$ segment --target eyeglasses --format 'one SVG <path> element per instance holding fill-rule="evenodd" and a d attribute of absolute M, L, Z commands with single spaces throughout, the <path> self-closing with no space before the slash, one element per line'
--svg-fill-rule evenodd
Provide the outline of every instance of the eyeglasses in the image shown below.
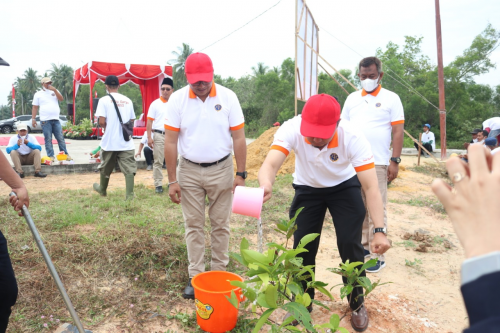
<path fill-rule="evenodd" d="M 164 90 L 168 91 L 172 91 L 171 90 L 170 88 L 161 88 L 161 91 L 166 91 Z"/>
<path fill-rule="evenodd" d="M 207 86 L 211 84 L 211 80 L 210 82 L 201 81 L 199 81 L 190 85 L 197 87 L 204 85 L 202 86 Z"/>

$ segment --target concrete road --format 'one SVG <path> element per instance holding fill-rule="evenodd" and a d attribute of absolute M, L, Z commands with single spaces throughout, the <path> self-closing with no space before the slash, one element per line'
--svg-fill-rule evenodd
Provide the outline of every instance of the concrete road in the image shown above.
<path fill-rule="evenodd" d="M 79 140 L 65 139 L 67 146 L 68 152 L 75 162 L 75 164 L 84 164 L 89 162 L 90 156 L 90 152 L 99 146 L 101 140 Z M 6 146 L 0 146 L 0 150 L 6 155 L 11 163 L 10 155 L 6 153 Z M 140 139 L 134 139 L 135 150 L 136 152 L 140 144 Z M 59 154 L 59 149 L 57 143 L 53 145 L 55 154 Z M 0 137 L 11 137 L 16 134 L 12 133 L 10 134 L 0 134 Z M 42 157 L 46 155 L 45 145 L 42 145 Z M 29 135 L 31 135 L 43 137 L 43 133 L 34 133 Z M 247 145 L 256 139 L 246 139 Z M 140 160 L 145 160 L 142 152 Z"/>

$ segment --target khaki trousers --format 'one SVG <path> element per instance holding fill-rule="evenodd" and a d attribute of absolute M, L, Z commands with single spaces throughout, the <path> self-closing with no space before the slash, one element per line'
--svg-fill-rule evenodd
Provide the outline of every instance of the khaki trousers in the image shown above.
<path fill-rule="evenodd" d="M 205 219 L 205 199 L 207 196 L 209 203 L 208 213 L 211 227 L 211 270 L 220 270 L 225 271 L 229 260 L 228 252 L 230 231 L 229 224 L 232 203 L 233 169 L 233 162 L 231 156 L 221 163 L 207 167 L 202 167 L 187 161 L 181 156 L 177 172 L 177 179 L 181 188 L 181 203 L 185 224 L 185 236 L 187 247 L 189 263 L 189 277 L 193 277 L 197 274 L 205 271 L 204 255 L 205 251 L 205 235 L 204 231 Z"/>
<path fill-rule="evenodd" d="M 105 151 L 101 148 L 101 163 L 98 168 L 101 174 L 108 178 L 109 178 L 115 167 L 115 164 L 118 163 L 121 171 L 124 175 L 134 174 L 135 175 L 137 171 L 137 167 L 134 155 L 135 151 L 134 150 L 120 151 Z"/>
<path fill-rule="evenodd" d="M 155 132 L 153 138 L 154 143 L 153 156 L 154 158 L 153 171 L 154 187 L 162 186 L 163 174 L 162 170 L 164 158 L 164 149 L 165 135 Z"/>
<path fill-rule="evenodd" d="M 23 173 L 21 165 L 34 165 L 36 174 L 41 171 L 41 154 L 39 149 L 33 149 L 29 154 L 23 155 L 19 154 L 18 150 L 12 150 L 10 154 L 11 159 L 14 164 L 15 171 L 19 173 Z"/>
<path fill-rule="evenodd" d="M 383 203 L 384 219 L 384 227 L 387 228 L 387 174 L 388 166 L 382 165 L 375 165 L 379 188 L 382 198 Z M 363 190 L 362 193 L 362 197 L 365 204 L 366 211 L 366 215 L 363 223 L 362 236 L 362 244 L 365 250 L 370 251 L 370 245 L 373 239 L 374 235 L 373 233 L 374 227 L 373 221 L 368 211 L 368 208 L 366 204 L 366 198 Z M 371 255 L 371 259 L 377 259 L 381 261 L 385 261 L 385 255 L 380 255 L 373 253 Z"/>

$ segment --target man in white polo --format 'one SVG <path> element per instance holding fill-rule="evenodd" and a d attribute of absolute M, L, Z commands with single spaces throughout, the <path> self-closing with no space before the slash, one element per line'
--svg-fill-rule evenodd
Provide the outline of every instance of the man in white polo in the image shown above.
<path fill-rule="evenodd" d="M 52 141 L 52 135 L 54 135 L 59 147 L 59 152 L 64 152 L 67 156 L 67 160 L 71 160 L 67 150 L 62 131 L 62 127 L 59 118 L 60 112 L 59 101 L 63 101 L 63 97 L 57 89 L 52 86 L 52 81 L 48 76 L 41 79 L 42 89 L 34 94 L 32 105 L 32 126 L 37 127 L 36 116 L 39 110 L 40 116 L 40 121 L 44 137 L 47 156 L 54 162 L 55 159 Z"/>
<path fill-rule="evenodd" d="M 194 53 L 188 57 L 185 63 L 185 71 L 188 85 L 172 94 L 167 105 L 167 112 L 165 120 L 165 157 L 169 182 L 169 195 L 172 201 L 181 205 L 185 222 L 185 236 L 187 245 L 189 264 L 189 280 L 182 297 L 194 299 L 194 290 L 191 284 L 191 278 L 205 270 L 204 256 L 205 252 L 205 197 L 209 202 L 209 215 L 211 226 L 211 270 L 225 270 L 229 261 L 228 252 L 230 231 L 229 220 L 231 212 L 232 196 L 235 186 L 245 186 L 246 145 L 244 129 L 244 116 L 236 94 L 230 90 L 213 82 L 213 67 L 211 59 L 204 53 Z M 233 177 L 233 163 L 231 154 L 233 148 L 237 167 L 236 177 Z M 177 168 L 178 144 L 180 157 Z"/>
<path fill-rule="evenodd" d="M 387 228 L 387 185 L 398 176 L 400 157 L 403 145 L 404 133 L 404 113 L 402 104 L 398 95 L 382 87 L 380 83 L 384 74 L 381 61 L 375 57 L 369 57 L 361 60 L 358 73 L 363 90 L 351 93 L 345 101 L 342 113 L 342 118 L 351 122 L 355 128 L 366 136 L 374 154 L 376 171 L 384 208 L 384 227 Z M 377 265 L 368 269 L 367 272 L 372 273 L 380 271 L 387 264 L 383 254 L 370 253 L 370 244 L 373 239 L 374 222 L 372 217 L 368 211 L 363 226 L 363 236 L 362 241 L 365 251 L 365 257 L 378 258 Z M 391 133 L 392 135 L 392 158 L 390 149 L 391 143 Z"/>
<path fill-rule="evenodd" d="M 167 103 L 173 91 L 173 80 L 170 78 L 164 78 L 161 87 L 161 97 L 151 103 L 147 117 L 147 131 L 148 145 L 153 151 L 154 160 L 153 169 L 153 175 L 155 190 L 155 192 L 159 194 L 163 193 L 163 188 L 162 184 L 163 176 L 162 169 L 164 161 L 164 144 L 165 134 L 164 123 Z M 150 134 L 154 131 L 154 136 Z"/>
<path fill-rule="evenodd" d="M 342 261 L 363 262 L 363 248 L 361 244 L 361 236 L 363 221 L 366 213 L 361 193 L 361 185 L 365 191 L 368 209 L 373 217 L 376 228 L 371 246 L 372 252 L 381 254 L 388 250 L 390 246 L 385 234 L 381 196 L 378 187 L 373 155 L 368 142 L 362 134 L 346 120 L 340 120 L 340 105 L 331 95 L 322 94 L 310 97 L 303 109 L 302 114 L 287 121 L 276 132 L 272 146 L 259 172 L 258 178 L 260 186 L 264 188 L 264 202 L 268 201 L 272 195 L 272 187 L 279 169 L 291 150 L 295 150 L 295 172 L 293 176 L 293 187 L 296 192 L 289 211 L 291 219 L 299 208 L 304 208 L 296 219 L 297 229 L 294 233 L 294 249 L 298 245 L 303 237 L 312 233 L 321 233 L 327 208 L 332 216 L 337 238 L 337 247 Z M 363 289 L 359 286 L 353 290 L 350 300 L 350 306 L 353 311 L 351 319 L 352 328 L 362 333 L 368 326 L 368 314 L 363 302 Z M 320 242 L 320 236 L 305 246 L 308 252 L 300 254 L 304 266 L 316 264 L 315 259 Z M 310 287 L 307 291 L 310 297 L 314 300 L 314 289 Z M 307 281 L 303 281 L 303 289 L 306 289 Z M 312 305 L 307 309 L 312 312 Z M 344 283 L 348 282 L 343 278 Z"/>

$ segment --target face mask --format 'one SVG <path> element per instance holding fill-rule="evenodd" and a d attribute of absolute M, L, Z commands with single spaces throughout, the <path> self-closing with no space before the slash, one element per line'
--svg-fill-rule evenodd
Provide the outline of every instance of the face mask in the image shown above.
<path fill-rule="evenodd" d="M 366 92 L 371 92 L 375 90 L 377 88 L 378 84 L 379 77 L 377 77 L 377 78 L 373 80 L 368 78 L 364 80 L 361 81 L 361 84 L 363 88 Z"/>

